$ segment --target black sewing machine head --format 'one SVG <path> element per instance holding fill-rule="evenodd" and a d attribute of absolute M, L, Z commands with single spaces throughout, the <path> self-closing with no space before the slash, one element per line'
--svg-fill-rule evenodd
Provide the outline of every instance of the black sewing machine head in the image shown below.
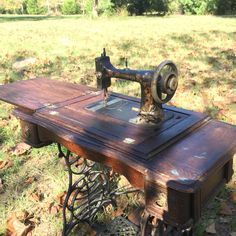
<path fill-rule="evenodd" d="M 95 60 L 97 83 L 97 87 L 104 90 L 104 99 L 105 105 L 108 98 L 108 89 L 111 85 L 111 77 L 123 79 L 131 81 L 139 82 L 141 86 L 141 103 L 139 113 L 138 115 L 141 122 L 149 122 L 158 123 L 164 119 L 164 112 L 161 104 L 167 103 L 174 95 L 178 85 L 178 71 L 176 66 L 173 62 L 168 60 L 164 61 L 153 70 L 131 70 L 127 68 L 123 69 L 118 69 L 113 66 L 110 61 L 110 57 L 106 56 L 105 48 L 99 58 L 98 56 Z"/>

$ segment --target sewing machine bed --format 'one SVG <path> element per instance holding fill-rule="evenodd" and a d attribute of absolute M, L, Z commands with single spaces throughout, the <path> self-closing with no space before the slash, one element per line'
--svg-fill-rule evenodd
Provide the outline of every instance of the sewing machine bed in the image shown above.
<path fill-rule="evenodd" d="M 78 134 L 85 139 L 93 141 L 93 140 L 106 148 L 116 149 L 134 156 L 139 159 L 151 159 L 159 152 L 196 128 L 206 122 L 207 117 L 206 115 L 172 107 L 165 106 L 165 120 L 157 124 L 149 123 L 147 124 L 139 123 L 137 117 L 140 104 L 139 99 L 123 96 L 119 94 L 111 94 L 105 107 L 103 100 L 103 92 L 94 90 L 84 86 L 76 85 L 71 86 L 71 84 L 45 79 L 37 79 L 35 80 L 23 81 L 5 86 L 7 93 L 2 92 L 2 98 L 18 107 L 26 109 L 33 113 L 34 118 L 41 121 L 46 121 L 58 125 Z"/>
<path fill-rule="evenodd" d="M 229 181 L 232 175 L 232 158 L 236 149 L 236 130 L 235 126 L 212 120 L 205 114 L 185 110 L 164 105 L 166 117 L 161 124 L 139 124 L 136 118 L 139 106 L 139 99 L 113 93 L 105 107 L 102 100 L 103 96 L 102 92 L 86 86 L 40 78 L 32 80 L 21 81 L 6 85 L 0 87 L 0 99 L 16 106 L 14 113 L 21 121 L 23 139 L 34 147 L 40 147 L 55 142 L 59 142 L 72 151 L 87 158 L 104 164 L 113 167 L 115 171 L 125 175 L 134 187 L 145 189 L 146 209 L 152 214 L 174 224 L 182 224 L 191 219 L 197 220 L 201 216 L 201 211 L 207 202 L 220 187 L 222 183 Z M 165 204 L 159 204 L 159 198 L 163 197 L 164 193 Z"/>

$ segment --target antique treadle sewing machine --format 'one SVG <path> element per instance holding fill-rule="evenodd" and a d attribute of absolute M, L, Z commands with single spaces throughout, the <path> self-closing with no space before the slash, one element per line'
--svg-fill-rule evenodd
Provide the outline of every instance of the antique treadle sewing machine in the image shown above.
<path fill-rule="evenodd" d="M 54 142 L 58 144 L 59 156 L 65 158 L 69 179 L 69 184 L 63 210 L 63 230 L 62 235 L 69 235 L 73 228 L 81 221 L 93 222 L 96 218 L 96 213 L 109 204 L 115 204 L 117 196 L 140 190 L 144 191 L 145 201 L 145 208 L 139 228 L 134 226 L 131 233 L 128 222 L 118 221 L 117 225 L 122 225 L 122 230 L 114 235 L 150 235 L 154 236 L 173 235 L 194 235 L 193 226 L 201 216 L 202 210 L 210 199 L 212 199 L 223 184 L 229 181 L 233 173 L 232 164 L 236 148 L 236 127 L 228 124 L 213 120 L 205 114 L 194 112 L 165 105 L 175 94 L 178 84 L 178 72 L 174 63 L 170 61 L 164 61 L 154 70 L 143 70 L 117 69 L 111 63 L 109 58 L 104 50 L 101 56 L 95 59 L 97 84 L 99 90 L 90 87 L 42 78 L 33 79 L 0 86 L 0 99 L 16 106 L 14 113 L 21 121 L 22 133 L 23 140 L 35 148 L 49 145 Z M 141 83 L 141 100 L 120 94 L 108 92 L 112 77 Z M 119 188 L 117 184 L 117 173 L 124 175 L 129 181 L 132 186 Z M 66 148 L 67 152 L 62 151 L 61 144 Z M 104 232 L 100 235 L 110 235 Z"/>

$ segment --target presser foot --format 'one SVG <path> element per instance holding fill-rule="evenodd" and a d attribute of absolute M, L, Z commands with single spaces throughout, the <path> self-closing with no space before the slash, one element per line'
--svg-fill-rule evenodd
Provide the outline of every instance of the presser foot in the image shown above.
<path fill-rule="evenodd" d="M 181 227 L 177 227 L 171 226 L 172 225 L 166 223 L 162 220 L 156 218 L 152 216 L 146 211 L 144 211 L 140 224 L 140 230 L 141 228 L 140 236 L 193 236 L 193 226 L 191 222 Z"/>
<path fill-rule="evenodd" d="M 63 157 L 65 161 L 69 179 L 68 187 L 63 206 L 63 229 L 62 236 L 69 235 L 74 228 L 81 222 L 87 222 L 91 224 L 96 221 L 96 217 L 98 212 L 102 210 L 111 203 L 116 208 L 116 197 L 121 195 L 139 191 L 129 186 L 118 188 L 118 183 L 120 178 L 118 174 L 114 172 L 109 168 L 104 165 L 83 158 L 79 156 L 73 156 L 69 150 L 63 152 L 60 144 L 58 144 L 59 156 L 61 158 Z"/>

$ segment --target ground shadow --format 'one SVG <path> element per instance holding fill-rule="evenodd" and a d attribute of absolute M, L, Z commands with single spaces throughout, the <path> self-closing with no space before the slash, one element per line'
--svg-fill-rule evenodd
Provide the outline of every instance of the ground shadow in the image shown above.
<path fill-rule="evenodd" d="M 66 16 L 57 16 L 39 15 L 34 15 L 36 16 L 30 15 L 31 16 L 23 15 L 0 15 L 0 23 L 8 22 L 25 21 L 34 21 L 51 20 L 68 19 L 72 18 L 75 19 L 82 17 L 80 15 Z"/>
<path fill-rule="evenodd" d="M 225 18 L 236 18 L 236 15 L 216 15 L 216 17 Z"/>

